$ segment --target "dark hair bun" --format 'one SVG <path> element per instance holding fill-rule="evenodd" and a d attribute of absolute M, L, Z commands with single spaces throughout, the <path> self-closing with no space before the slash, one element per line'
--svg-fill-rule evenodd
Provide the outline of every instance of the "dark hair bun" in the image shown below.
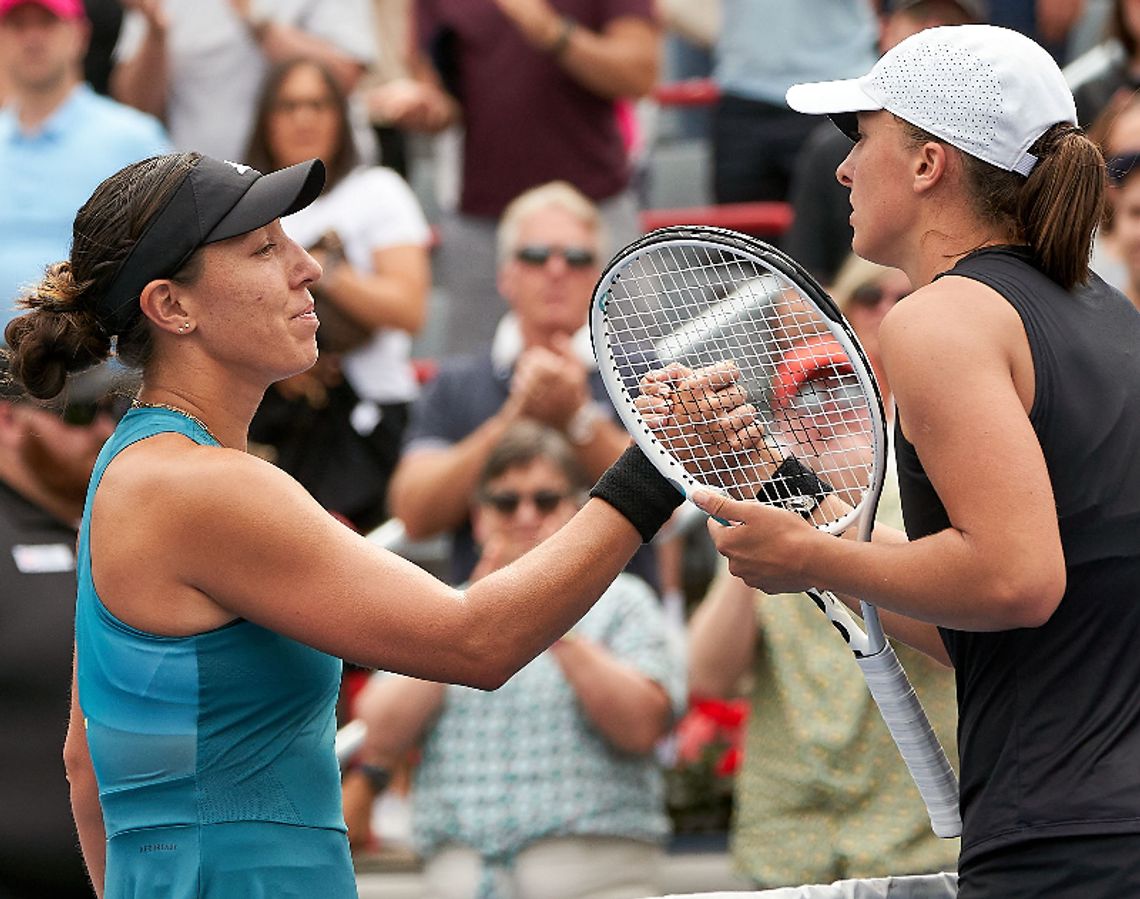
<path fill-rule="evenodd" d="M 8 323 L 4 335 L 10 349 L 8 355 L 9 375 L 33 396 L 43 399 L 54 397 L 63 390 L 69 373 L 85 369 L 105 360 L 110 352 L 110 342 L 91 314 L 80 307 L 85 285 L 75 283 L 69 262 L 60 262 L 48 267 L 41 282 L 19 301 L 19 305 L 29 311 Z"/>

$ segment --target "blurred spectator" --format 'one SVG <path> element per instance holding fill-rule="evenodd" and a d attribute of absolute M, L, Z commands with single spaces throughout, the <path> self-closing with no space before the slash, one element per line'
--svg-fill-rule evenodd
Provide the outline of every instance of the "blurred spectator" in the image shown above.
<path fill-rule="evenodd" d="M 615 100 L 645 95 L 658 79 L 659 36 L 653 0 L 420 0 L 416 5 L 416 49 L 409 66 L 413 78 L 394 81 L 371 95 L 371 112 L 400 127 L 436 133 L 456 123 L 463 124 L 462 171 L 457 212 L 443 219 L 436 278 L 449 299 L 441 339 L 443 353 L 476 350 L 490 339 L 502 308 L 495 287 L 494 239 L 496 222 L 514 196 L 551 180 L 566 180 L 598 204 L 614 242 L 620 246 L 639 235 L 637 200 L 630 188 L 630 163 L 620 127 Z"/>
<path fill-rule="evenodd" d="M 910 293 L 911 285 L 908 276 L 899 269 L 885 267 L 850 253 L 841 267 L 832 285 L 831 293 L 858 336 L 876 377 L 888 419 L 893 419 L 893 408 L 890 389 L 882 366 L 878 332 L 882 320 L 891 308 Z"/>
<path fill-rule="evenodd" d="M 1131 93 L 1140 88 L 1140 5 L 1134 0 L 1113 0 L 1108 23 L 1108 32 L 1104 42 L 1066 67 L 1065 73 L 1074 94 L 1079 124 L 1089 129 L 1121 94 Z"/>
<path fill-rule="evenodd" d="M 113 428 L 112 403 L 101 374 L 89 374 L 70 385 L 66 407 L 48 407 L 21 396 L 9 382 L 0 363 L 0 678 L 0 789 L 5 813 L 0 816 L 0 895 L 7 899 L 90 899 L 94 896 L 78 847 L 61 753 L 68 717 L 76 585 L 74 548 L 88 480 L 97 452 Z"/>
<path fill-rule="evenodd" d="M 836 276 L 840 266 L 849 254 L 853 235 L 849 220 L 851 210 L 848 188 L 838 182 L 835 171 L 851 150 L 851 141 L 828 121 L 815 124 L 794 165 L 790 197 L 794 212 L 793 222 L 782 243 L 787 252 L 824 284 L 829 284 Z M 929 27 L 985 22 L 986 0 L 885 0 L 881 22 L 880 47 L 885 52 L 910 35 Z"/>
<path fill-rule="evenodd" d="M 121 0 L 83 0 L 87 17 L 91 24 L 90 40 L 84 60 L 84 78 L 96 92 L 105 95 L 110 95 L 110 76 L 113 63 L 113 51 L 119 35 L 124 12 Z"/>
<path fill-rule="evenodd" d="M 477 896 L 638 898 L 659 893 L 655 877 L 661 846 L 669 831 L 662 774 L 652 753 L 685 705 L 684 669 L 677 645 L 669 636 L 659 604 L 641 580 L 622 573 L 574 629 L 493 693 L 381 673 L 365 688 L 357 708 L 369 727 L 364 757 L 374 771 L 397 760 L 415 743 L 423 747 L 411 793 L 415 848 L 424 857 L 427 894 L 436 899 L 473 899 Z M 476 580 L 514 560 L 562 526 L 579 506 L 588 484 L 568 443 L 556 431 L 525 421 L 507 430 L 488 455 L 471 503 L 481 558 L 471 577 Z M 542 602 L 541 585 L 536 584 L 535 602 Z"/>
<path fill-rule="evenodd" d="M 368 119 L 376 135 L 380 163 L 408 179 L 410 162 L 406 136 L 403 130 L 392 125 L 381 112 L 373 112 L 368 99 L 372 89 L 408 76 L 407 52 L 411 39 L 411 21 L 413 0 L 371 0 L 377 55 L 358 88 L 364 99 L 364 105 Z"/>
<path fill-rule="evenodd" d="M 989 0 L 989 20 L 991 24 L 1014 29 L 1030 37 L 1047 49 L 1062 66 L 1067 60 L 1067 47 L 1070 34 L 1077 24 L 1084 10 L 1086 0 Z"/>
<path fill-rule="evenodd" d="M 1140 305 L 1140 200 L 1137 163 L 1140 158 L 1140 92 L 1117 92 L 1088 132 L 1099 144 L 1106 159 L 1109 178 L 1109 189 L 1106 194 L 1106 217 L 1095 237 L 1091 264 L 1094 271 L 1107 282 L 1126 293 L 1134 304 Z"/>
<path fill-rule="evenodd" d="M 747 673 L 750 704 L 742 770 L 738 771 L 731 847 L 736 870 L 764 888 L 828 882 L 841 878 L 931 873 L 955 868 L 958 841 L 935 838 L 924 805 L 848 649 L 810 599 L 803 594 L 765 595 L 731 576 L 724 565 L 690 622 L 690 691 L 695 698 L 733 695 Z M 836 300 L 849 318 L 878 375 L 885 400 L 890 394 L 878 363 L 877 332 L 882 316 L 910 287 L 906 274 L 852 256 L 836 283 Z M 918 652 L 903 646 L 895 648 L 950 758 L 956 758 L 954 674 Z M 876 519 L 901 528 L 901 505 L 892 461 Z M 816 367 L 802 365 L 796 394 L 828 374 L 830 360 Z"/>
<path fill-rule="evenodd" d="M 283 220 L 285 231 L 314 254 L 325 270 L 313 290 L 322 324 L 317 337 L 323 353 L 315 368 L 271 387 L 251 426 L 250 439 L 276 448 L 274 461 L 301 482 L 320 503 L 366 531 L 386 518 L 384 503 L 388 479 L 397 461 L 408 410 L 418 388 L 410 357 L 412 338 L 424 322 L 430 277 L 428 253 L 429 227 L 410 188 L 393 170 L 359 164 L 349 125 L 346 98 L 330 70 L 314 60 L 298 58 L 272 69 L 260 99 L 247 159 L 253 167 L 266 173 L 317 157 L 325 161 L 328 173 L 324 193 L 308 207 Z"/>
<path fill-rule="evenodd" d="M 1109 274 L 1116 277 L 1112 283 L 1124 292 L 1135 306 L 1140 310 L 1140 176 L 1140 146 L 1131 153 L 1110 158 L 1112 216 L 1111 233 L 1111 251 L 1119 266 L 1119 274 L 1114 270 Z"/>
<path fill-rule="evenodd" d="M 876 19 L 872 0 L 801 0 L 795 4 L 779 0 L 723 0 L 721 30 L 714 51 L 714 78 L 721 91 L 712 122 L 713 194 L 716 203 L 787 199 L 794 163 L 804 142 L 818 119 L 792 112 L 783 100 L 788 87 L 798 82 L 854 77 L 865 73 L 875 61 Z"/>
<path fill-rule="evenodd" d="M 198 151 L 218 158 L 240 161 L 250 137 L 258 93 L 271 64 L 300 56 L 319 60 L 331 70 L 344 90 L 350 92 L 376 54 L 368 0 L 121 0 L 128 11 L 115 54 L 116 62 L 110 83 L 116 98 L 165 119 L 176 149 Z"/>
<path fill-rule="evenodd" d="M 389 512 L 402 520 L 413 540 L 450 532 L 454 535 L 450 578 L 456 583 L 467 580 L 476 560 L 469 519 L 469 500 L 493 444 L 519 419 L 535 419 L 565 433 L 588 477 L 596 480 L 629 444 L 629 436 L 617 421 L 596 368 L 586 324 L 591 292 L 600 272 L 605 246 L 601 217 L 596 206 L 569 184 L 556 182 L 528 190 L 507 208 L 498 231 L 499 287 L 512 312 L 500 321 L 494 341 L 477 354 L 446 358 L 413 407 L 403 452 L 389 490 Z M 634 570 L 655 582 L 651 554 L 643 547 Z"/>
<path fill-rule="evenodd" d="M 0 62 L 7 85 L 7 103 L 0 112 L 0 331 L 16 313 L 14 302 L 23 286 L 39 280 L 45 265 L 67 256 L 74 216 L 99 181 L 131 162 L 169 149 L 161 125 L 154 119 L 98 95 L 82 81 L 81 69 L 89 32 L 81 0 L 0 0 Z"/>

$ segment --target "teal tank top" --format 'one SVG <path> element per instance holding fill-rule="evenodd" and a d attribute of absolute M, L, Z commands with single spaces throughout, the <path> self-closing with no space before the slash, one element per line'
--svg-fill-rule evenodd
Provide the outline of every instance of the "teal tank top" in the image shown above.
<path fill-rule="evenodd" d="M 129 411 L 101 452 L 92 474 L 78 542 L 76 631 L 78 688 L 108 839 L 132 829 L 241 822 L 267 822 L 344 831 L 339 770 L 334 751 L 335 707 L 341 676 L 340 660 L 242 619 L 191 637 L 169 637 L 141 631 L 117 619 L 102 603 L 92 581 L 89 536 L 91 503 L 107 465 L 126 447 L 159 433 L 178 432 L 200 444 L 217 445 L 213 437 L 199 424 L 171 410 L 143 407 Z M 195 552 L 194 534 L 188 534 L 184 544 L 170 551 Z"/>

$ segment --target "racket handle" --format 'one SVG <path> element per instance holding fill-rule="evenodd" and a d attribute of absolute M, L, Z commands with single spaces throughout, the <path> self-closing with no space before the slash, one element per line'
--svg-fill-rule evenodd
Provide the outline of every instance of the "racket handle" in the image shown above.
<path fill-rule="evenodd" d="M 873 655 L 857 659 L 872 695 L 926 805 L 934 833 L 943 839 L 961 835 L 958 782 L 950 763 L 893 649 L 888 643 L 881 651 Z"/>

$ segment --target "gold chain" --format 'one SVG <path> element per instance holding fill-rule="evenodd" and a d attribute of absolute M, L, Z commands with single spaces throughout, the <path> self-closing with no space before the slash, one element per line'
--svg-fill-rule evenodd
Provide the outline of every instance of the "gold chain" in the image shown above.
<path fill-rule="evenodd" d="M 197 417 L 184 409 L 169 404 L 161 403 L 147 403 L 136 399 L 132 401 L 132 408 L 144 408 L 161 409 L 176 413 L 188 419 L 196 424 L 212 438 L 217 444 L 222 445 L 222 443 L 206 424 Z"/>

